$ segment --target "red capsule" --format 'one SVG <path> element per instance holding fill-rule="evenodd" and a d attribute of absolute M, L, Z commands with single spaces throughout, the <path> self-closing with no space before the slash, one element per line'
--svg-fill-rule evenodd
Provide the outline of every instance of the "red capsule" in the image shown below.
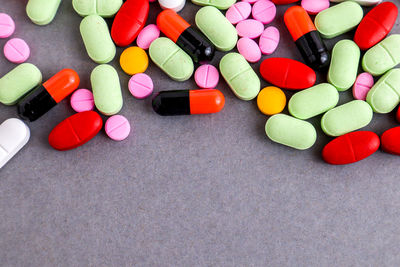
<path fill-rule="evenodd" d="M 316 81 L 316 75 L 315 71 L 306 65 L 298 61 L 292 59 L 286 58 L 268 58 L 263 61 L 260 66 L 260 71 L 263 78 L 268 82 L 272 84 L 281 88 L 289 89 L 294 90 L 298 90 L 308 88 L 314 85 Z"/>
<path fill-rule="evenodd" d="M 292 3 L 299 1 L 300 0 L 271 0 L 274 4 L 279 5 L 284 5 Z"/>
<path fill-rule="evenodd" d="M 399 127 L 395 127 L 388 130 L 383 133 L 381 137 L 382 149 L 384 151 L 391 154 L 400 155 L 400 125 Z"/>
<path fill-rule="evenodd" d="M 367 131 L 358 131 L 346 134 L 336 138 L 327 144 L 324 148 L 322 152 L 322 156 L 325 161 L 330 164 L 336 165 L 340 165 L 353 163 L 361 160 L 368 157 L 377 151 L 380 145 L 380 141 L 378 135 L 373 132 Z"/>

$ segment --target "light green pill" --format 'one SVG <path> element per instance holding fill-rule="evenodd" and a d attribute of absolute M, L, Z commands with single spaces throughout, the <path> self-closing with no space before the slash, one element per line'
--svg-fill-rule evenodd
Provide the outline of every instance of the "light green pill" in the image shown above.
<path fill-rule="evenodd" d="M 283 114 L 276 114 L 269 118 L 265 126 L 265 131 L 268 137 L 273 141 L 296 149 L 303 150 L 307 149 L 314 145 L 316 138 L 316 131 L 314 127 L 311 123 Z"/>
<path fill-rule="evenodd" d="M 396 68 L 389 71 L 383 76 L 379 80 L 372 88 L 368 93 L 366 100 L 371 106 L 374 111 L 378 113 L 388 113 L 392 111 L 400 102 L 400 69 Z"/>
<path fill-rule="evenodd" d="M 220 71 L 225 80 L 228 84 L 234 93 L 237 97 L 243 100 L 250 100 L 255 98 L 258 94 L 260 90 L 260 79 L 246 60 L 243 56 L 238 53 L 227 53 L 221 60 L 219 65 Z"/>
<path fill-rule="evenodd" d="M 24 63 L 19 65 L 5 75 L 0 79 L 0 102 L 6 105 L 13 105 L 17 103 L 19 99 L 23 97 L 27 93 L 31 90 L 37 87 L 42 81 L 42 75 L 39 69 L 35 65 L 28 63 Z"/>
<path fill-rule="evenodd" d="M 238 38 L 237 32 L 235 28 L 217 8 L 211 6 L 207 6 L 200 9 L 197 13 L 195 17 L 195 21 L 197 26 L 208 39 L 215 45 L 218 50 L 223 51 L 229 51 L 233 49 L 236 45 Z"/>
<path fill-rule="evenodd" d="M 97 109 L 102 113 L 109 116 L 118 113 L 121 109 L 123 105 L 123 100 L 122 96 L 120 83 L 117 71 L 111 66 L 106 64 L 97 66 L 92 72 L 91 75 L 91 82 L 95 104 Z"/>
<path fill-rule="evenodd" d="M 108 27 L 104 19 L 97 15 L 91 15 L 86 17 L 81 21 L 80 28 L 81 35 L 87 52 L 90 58 L 95 62 L 101 64 L 110 62 L 114 58 L 116 53 L 116 49 L 115 45 L 112 40 L 110 34 Z"/>
<path fill-rule="evenodd" d="M 373 115 L 372 109 L 368 103 L 364 101 L 360 100 L 354 100 L 352 101 L 332 109 L 327 112 L 323 116 L 321 120 L 321 126 L 323 130 L 327 135 L 334 136 L 339 136 L 359 129 L 369 124 L 372 119 Z"/>
<path fill-rule="evenodd" d="M 326 83 L 322 83 L 307 89 L 303 90 L 296 93 L 292 96 L 288 104 L 288 108 L 291 115 L 297 118 L 305 120 L 313 117 L 323 113 L 335 107 L 339 100 L 339 94 L 335 87 L 330 84 Z"/>
<path fill-rule="evenodd" d="M 360 5 L 351 1 L 347 1 L 331 7 L 322 11 L 316 16 L 315 21 L 315 25 L 317 29 L 323 37 L 328 39 L 333 38 L 349 31 L 356 27 L 361 21 L 363 17 L 363 11 Z"/>
<path fill-rule="evenodd" d="M 123 1 L 121 0 L 72 0 L 72 4 L 74 9 L 80 16 L 84 17 L 89 15 L 96 14 L 102 17 L 107 18 L 111 17 L 116 14 L 119 10 L 123 3 Z"/>
<path fill-rule="evenodd" d="M 150 57 L 154 63 L 170 77 L 174 80 L 179 81 L 185 81 L 189 79 L 193 74 L 194 68 L 193 62 L 189 55 L 186 53 L 171 40 L 165 37 L 160 37 L 153 41 L 149 47 L 149 51 Z"/>
<path fill-rule="evenodd" d="M 334 47 L 332 52 L 332 56 L 328 73 L 328 82 L 335 86 L 338 91 L 343 91 L 347 90 L 352 87 L 357 77 L 357 75 L 360 57 L 360 50 L 356 43 L 350 40 L 340 40 Z"/>
<path fill-rule="evenodd" d="M 375 76 L 381 75 L 387 71 L 391 69 L 400 63 L 400 34 L 393 34 L 388 37 L 368 50 L 365 54 L 362 61 L 362 66 L 365 71 Z"/>
<path fill-rule="evenodd" d="M 61 0 L 29 0 L 26 7 L 26 12 L 29 18 L 30 18 L 32 22 L 38 25 L 46 25 L 50 23 L 54 18 L 61 2 Z"/>
<path fill-rule="evenodd" d="M 237 1 L 235 0 L 192 0 L 192 3 L 202 6 L 213 6 L 221 10 L 225 10 L 227 9 Z"/>

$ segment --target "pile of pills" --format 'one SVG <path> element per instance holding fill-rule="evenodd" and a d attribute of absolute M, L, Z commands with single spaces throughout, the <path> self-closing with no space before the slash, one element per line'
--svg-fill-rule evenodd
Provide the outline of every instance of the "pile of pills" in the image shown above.
<path fill-rule="evenodd" d="M 380 137 L 371 131 L 357 131 L 370 123 L 374 113 L 390 113 L 400 104 L 400 68 L 395 68 L 400 62 L 400 34 L 389 34 L 397 19 L 398 9 L 393 3 L 376 0 L 302 0 L 299 6 L 297 0 L 244 0 L 240 2 L 233 0 L 192 0 L 193 4 L 201 6 L 194 17 L 195 27 L 178 14 L 186 4 L 186 0 L 157 0 L 162 9 L 155 22 L 146 25 L 150 7 L 149 0 L 72 0 L 73 9 L 82 17 L 79 31 L 89 59 L 98 64 L 90 73 L 91 89 L 79 88 L 80 80 L 78 73 L 71 69 L 63 69 L 42 84 L 42 73 L 34 64 L 25 63 L 31 52 L 25 41 L 19 38 L 10 39 L 4 46 L 4 55 L 9 61 L 19 64 L 0 79 L 0 102 L 5 105 L 17 105 L 19 117 L 34 122 L 69 95 L 71 106 L 77 113 L 60 122 L 49 134 L 48 141 L 53 148 L 62 151 L 76 148 L 86 143 L 99 133 L 103 127 L 103 120 L 99 113 L 109 117 L 104 124 L 105 133 L 114 141 L 126 140 L 132 130 L 127 118 L 118 114 L 123 106 L 122 90 L 117 70 L 109 64 L 116 56 L 116 46 L 126 47 L 119 59 L 120 67 L 130 78 L 128 88 L 134 98 L 143 99 L 153 95 L 154 86 L 152 78 L 145 73 L 150 60 L 170 78 L 178 82 L 189 80 L 192 76 L 200 89 L 190 90 L 160 91 L 153 96 L 152 107 L 156 113 L 164 116 L 218 113 L 225 106 L 225 97 L 216 87 L 220 80 L 220 75 L 239 99 L 247 101 L 256 99 L 259 110 L 269 117 L 265 126 L 266 135 L 273 141 L 292 148 L 303 150 L 314 146 L 317 136 L 315 127 L 306 120 L 322 114 L 320 126 L 324 133 L 335 138 L 323 148 L 322 157 L 327 163 L 339 165 L 357 162 L 371 155 L 381 147 L 384 152 L 400 155 L 400 127 L 389 129 Z M 11 118 L 0 124 L 0 168 L 18 152 L 29 140 L 29 128 L 22 120 Z M 51 23 L 62 0 L 29 0 L 25 10 L 32 23 L 43 25 Z M 289 31 L 305 63 L 287 58 L 268 57 L 277 49 L 282 31 Z M 15 23 L 11 17 L 2 13 L 0 17 L 0 38 L 8 38 L 14 33 Z M 292 4 L 282 16 L 287 29 L 278 29 L 270 24 L 276 17 L 276 5 Z M 322 39 L 330 39 L 348 32 L 355 29 L 354 40 L 339 40 L 329 52 Z M 355 100 L 338 106 L 340 92 L 351 89 Z M 272 85 L 261 89 L 260 78 L 249 63 L 257 63 L 264 57 L 260 67 L 261 77 Z M 216 51 L 225 52 L 217 67 L 209 64 Z M 316 71 L 328 73 L 326 83 L 316 84 Z M 298 91 L 288 100 L 283 90 Z M 364 16 L 361 5 L 374 7 Z M 110 30 L 106 18 L 114 18 Z M 290 115 L 281 113 L 287 107 Z M 396 117 L 400 123 L 400 108 Z M 364 72 L 358 73 L 360 63 Z"/>

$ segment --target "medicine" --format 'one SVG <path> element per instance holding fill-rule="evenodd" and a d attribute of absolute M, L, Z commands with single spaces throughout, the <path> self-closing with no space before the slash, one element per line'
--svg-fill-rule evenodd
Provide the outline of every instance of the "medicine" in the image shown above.
<path fill-rule="evenodd" d="M 194 62 L 203 62 L 210 61 L 214 58 L 215 48 L 207 38 L 193 27 L 180 16 L 172 10 L 165 10 L 158 14 L 157 21 L 157 25 L 161 31 L 181 48 L 192 58 Z"/>
<path fill-rule="evenodd" d="M 242 38 L 241 37 L 237 43 L 237 47 L 238 51 L 247 61 L 251 63 L 255 63 L 259 61 L 261 58 L 261 51 L 257 43 L 252 39 L 245 37 Z"/>
<path fill-rule="evenodd" d="M 61 0 L 29 0 L 26 6 L 26 11 L 27 15 L 34 24 L 41 25 L 41 26 L 49 24 L 54 18 L 61 3 Z"/>
<path fill-rule="evenodd" d="M 95 105 L 94 103 L 94 99 L 93 94 L 90 90 L 86 89 L 77 89 L 72 95 L 70 101 L 71 106 L 73 110 L 79 113 L 80 112 L 88 111 L 93 110 Z"/>
<path fill-rule="evenodd" d="M 381 137 L 381 144 L 382 150 L 388 153 L 396 155 L 400 155 L 400 127 L 394 127 L 384 132 Z"/>
<path fill-rule="evenodd" d="M 368 93 L 370 91 L 374 84 L 374 79 L 372 75 L 366 72 L 359 74 L 353 86 L 353 97 L 356 99 L 365 101 Z"/>
<path fill-rule="evenodd" d="M 152 94 L 153 92 L 154 86 L 151 77 L 144 73 L 140 73 L 133 75 L 129 81 L 128 86 L 130 92 L 134 97 L 138 99 L 142 99 L 146 98 Z"/>
<path fill-rule="evenodd" d="M 315 69 L 319 69 L 324 68 L 328 66 L 330 61 L 330 56 L 328 51 L 326 47 L 314 25 L 310 17 L 307 13 L 305 9 L 299 6 L 293 6 L 286 11 L 284 17 L 285 24 L 289 31 L 295 43 L 307 65 Z"/>
<path fill-rule="evenodd" d="M 123 71 L 127 74 L 131 76 L 138 73 L 144 73 L 146 70 L 148 66 L 149 61 L 148 58 L 146 51 L 141 48 L 136 46 L 133 46 L 128 48 L 123 51 L 120 57 L 120 65 Z"/>
<path fill-rule="evenodd" d="M 259 47 L 262 53 L 262 54 L 269 55 L 273 53 L 277 48 L 280 40 L 280 35 L 279 31 L 276 27 L 272 26 L 268 26 L 263 32 L 260 37 L 259 42 Z"/>
<path fill-rule="evenodd" d="M 141 30 L 137 38 L 136 42 L 138 46 L 139 47 L 146 50 L 149 49 L 150 46 L 152 42 L 158 38 L 159 38 L 160 34 L 160 30 L 158 29 L 157 25 L 153 24 L 149 24 Z"/>
<path fill-rule="evenodd" d="M 184 8 L 186 1 L 187 0 L 158 0 L 158 2 L 161 8 L 164 9 L 170 9 L 176 11 L 174 12 L 178 12 L 180 11 Z"/>
<path fill-rule="evenodd" d="M 351 0 L 363 6 L 371 6 L 376 5 L 382 2 L 382 0 Z M 331 0 L 329 1 L 337 3 L 347 1 L 349 0 Z"/>
<path fill-rule="evenodd" d="M 80 81 L 78 74 L 74 70 L 70 69 L 63 69 L 48 80 L 40 86 L 35 89 L 21 100 L 18 105 L 18 113 L 21 118 L 31 121 L 35 121 L 36 120 L 43 115 L 78 88 Z"/>
<path fill-rule="evenodd" d="M 293 3 L 298 1 L 300 0 L 270 0 L 276 5 L 285 5 Z"/>
<path fill-rule="evenodd" d="M 105 18 L 109 18 L 115 15 L 123 4 L 123 0 L 108 0 L 104 1 L 98 0 L 72 0 L 72 4 L 74 9 L 80 16 L 84 17 L 86 16 L 95 14 Z"/>
<path fill-rule="evenodd" d="M 129 122 L 124 116 L 120 115 L 114 115 L 107 120 L 105 124 L 105 131 L 108 137 L 115 141 L 122 141 L 126 139 L 129 135 L 131 130 L 131 127 Z"/>
<path fill-rule="evenodd" d="M 396 115 L 396 119 L 399 124 L 400 122 L 400 105 L 399 108 L 397 110 Z"/>
<path fill-rule="evenodd" d="M 268 24 L 274 20 L 276 15 L 276 8 L 275 4 L 274 4 L 268 0 L 257 0 L 259 1 L 255 2 L 252 8 L 252 17 L 257 20 L 263 23 L 264 24 Z"/>
<path fill-rule="evenodd" d="M 199 90 L 186 90 L 164 91 L 159 92 L 153 99 L 152 104 L 154 111 L 160 115 L 164 116 L 175 115 L 186 115 L 203 114 L 216 113 L 222 110 L 224 106 L 225 102 L 225 98 L 223 94 L 219 91 L 215 89 L 203 89 Z"/>
<path fill-rule="evenodd" d="M 7 38 L 13 34 L 15 30 L 15 25 L 14 21 L 9 15 L 4 13 L 0 13 L 0 38 Z"/>
<path fill-rule="evenodd" d="M 236 30 L 239 36 L 242 37 L 247 37 L 251 39 L 259 38 L 258 37 L 262 34 L 264 30 L 264 26 L 263 23 L 257 20 L 253 19 L 248 19 L 240 22 L 236 25 Z"/>
<path fill-rule="evenodd" d="M 252 7 L 251 6 L 248 2 L 238 2 L 230 7 L 227 11 L 226 14 L 226 18 L 234 25 L 240 22 L 241 21 L 245 20 L 250 16 Z"/>
<path fill-rule="evenodd" d="M 273 115 L 282 112 L 286 105 L 286 97 L 283 91 L 279 88 L 273 86 L 269 86 L 264 88 L 260 91 L 260 92 L 257 97 L 257 104 L 258 108 L 263 114 L 268 115 Z"/>
<path fill-rule="evenodd" d="M 197 68 L 194 76 L 196 84 L 201 88 L 210 89 L 212 89 L 216 87 L 219 81 L 219 73 L 217 68 L 212 65 L 206 64 Z"/>
<path fill-rule="evenodd" d="M 192 0 L 192 3 L 197 5 L 204 6 L 213 6 L 221 10 L 225 10 L 232 6 L 234 3 L 235 5 L 236 0 L 211 0 L 213 1 L 207 0 Z"/>
<path fill-rule="evenodd" d="M 19 64 L 24 62 L 29 58 L 30 54 L 30 49 L 27 43 L 23 40 L 19 38 L 15 38 L 8 40 L 4 47 L 3 51 L 5 56 L 10 62 Z"/>
<path fill-rule="evenodd" d="M 301 2 L 301 6 L 311 15 L 315 15 L 324 10 L 328 8 L 329 8 L 330 4 L 329 0 L 302 0 Z"/>

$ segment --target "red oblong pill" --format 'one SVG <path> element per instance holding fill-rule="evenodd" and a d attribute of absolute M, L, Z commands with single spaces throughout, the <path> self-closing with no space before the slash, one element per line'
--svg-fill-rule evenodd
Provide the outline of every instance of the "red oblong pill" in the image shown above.
<path fill-rule="evenodd" d="M 93 111 L 85 111 L 74 115 L 69 117 L 60 123 L 53 129 L 49 135 L 48 139 L 49 143 L 54 149 L 62 151 L 73 149 L 80 146 L 84 144 L 93 138 L 101 130 L 103 123 L 101 118 L 99 114 Z"/>
<path fill-rule="evenodd" d="M 272 84 L 281 88 L 289 89 L 294 90 L 298 90 L 308 88 L 314 85 L 316 81 L 316 75 L 315 71 L 306 65 L 298 61 L 292 59 L 286 58 L 267 58 L 261 63 L 260 68 L 260 72 L 263 78 L 268 82 Z"/>
<path fill-rule="evenodd" d="M 361 50 L 366 50 L 370 48 L 384 39 L 391 30 L 395 23 L 398 15 L 398 9 L 395 4 L 389 2 L 385 2 L 378 5 L 369 12 L 363 19 L 360 23 L 355 33 L 354 40 Z"/>
<path fill-rule="evenodd" d="M 274 4 L 279 5 L 284 5 L 292 3 L 299 1 L 300 0 L 271 0 Z"/>
<path fill-rule="evenodd" d="M 377 151 L 380 145 L 380 140 L 378 135 L 373 132 L 367 131 L 356 131 L 341 136 L 336 138 L 330 142 L 323 148 L 322 154 L 323 160 L 330 164 L 339 165 L 348 164 L 352 163 L 357 162 L 371 155 Z"/>
<path fill-rule="evenodd" d="M 386 152 L 391 154 L 400 155 L 400 125 L 399 127 L 395 127 L 388 130 L 383 133 L 381 137 L 382 150 Z"/>
<path fill-rule="evenodd" d="M 148 16 L 149 10 L 149 0 L 127 0 L 122 6 L 116 15 L 113 22 L 111 30 L 111 36 L 113 40 L 117 45 L 122 47 L 130 45 L 135 39 L 145 24 Z"/>

